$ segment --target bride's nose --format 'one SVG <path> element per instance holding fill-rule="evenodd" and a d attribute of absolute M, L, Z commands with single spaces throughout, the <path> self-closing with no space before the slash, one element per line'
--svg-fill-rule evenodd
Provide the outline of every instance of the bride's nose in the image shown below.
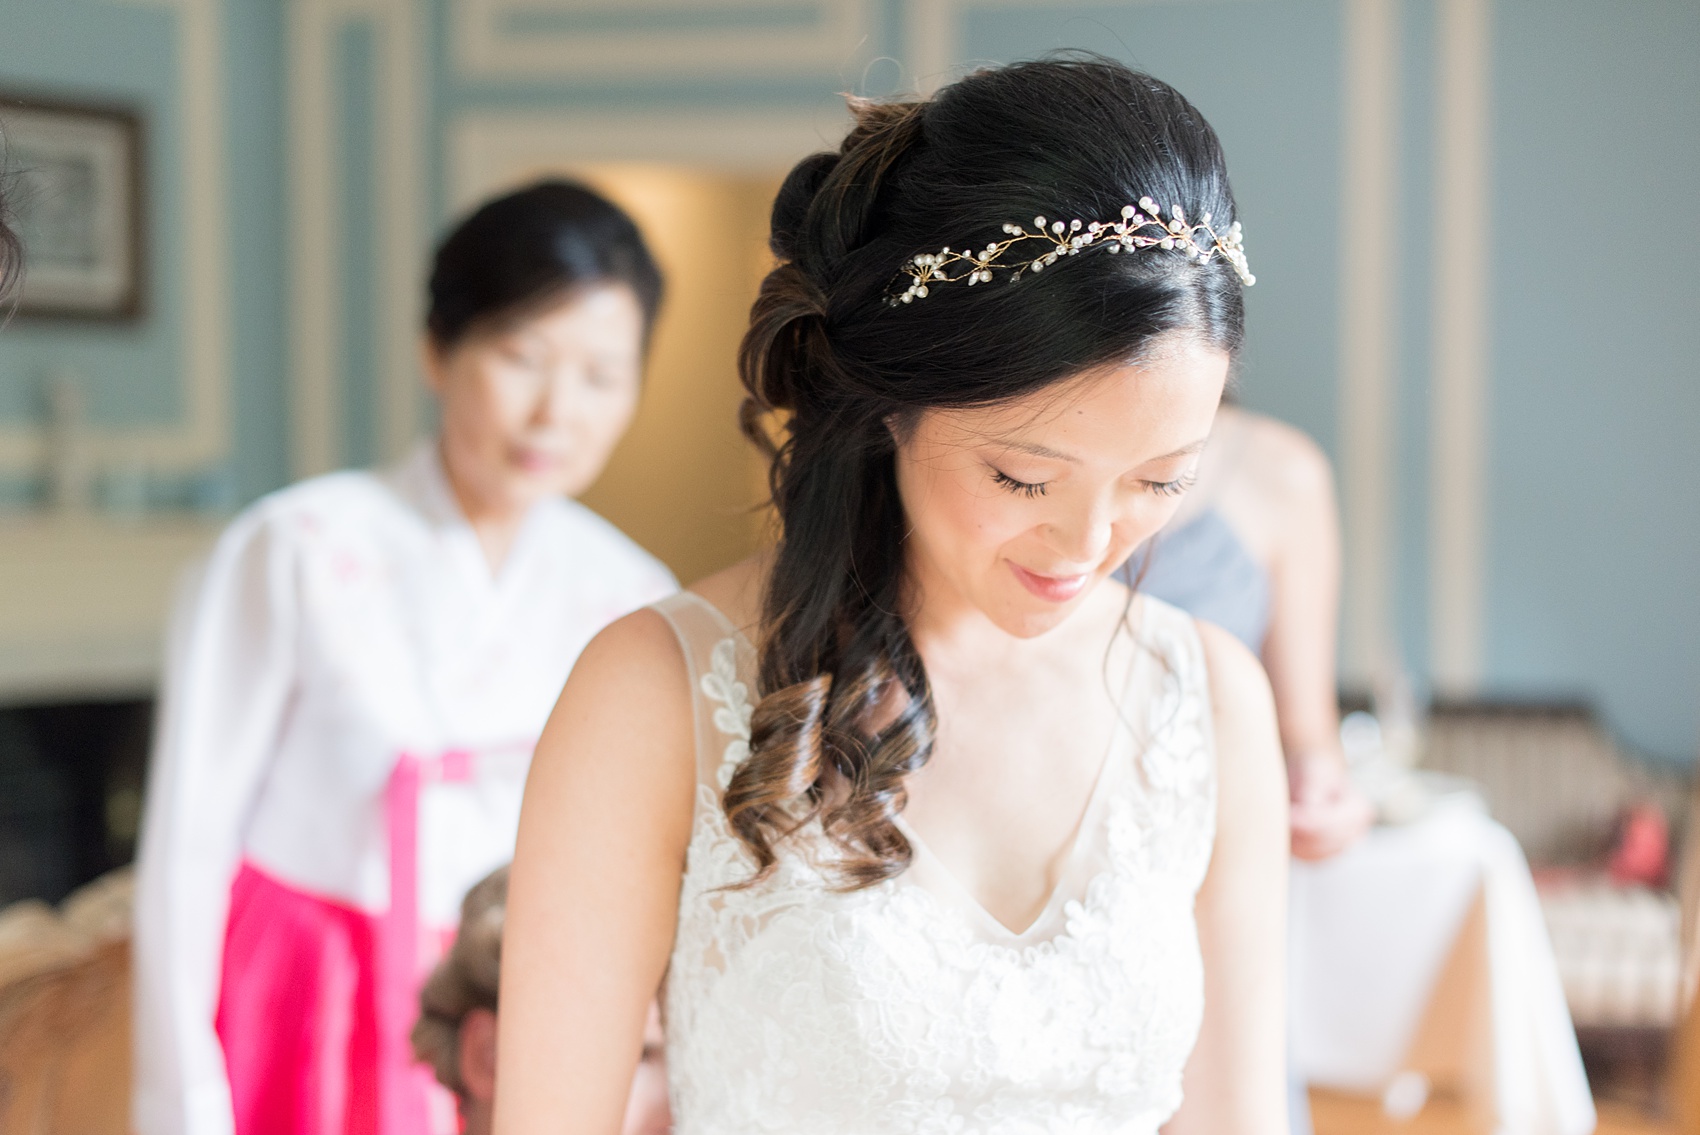
<path fill-rule="evenodd" d="M 1114 513 L 1106 501 L 1096 501 L 1080 506 L 1056 518 L 1044 527 L 1045 540 L 1057 554 L 1071 563 L 1082 567 L 1097 564 L 1107 552 L 1113 537 Z"/>

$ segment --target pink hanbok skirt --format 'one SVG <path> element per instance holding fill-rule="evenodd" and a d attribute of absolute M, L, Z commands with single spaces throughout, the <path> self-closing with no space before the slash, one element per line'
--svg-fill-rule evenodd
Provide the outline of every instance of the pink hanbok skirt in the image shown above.
<path fill-rule="evenodd" d="M 390 784 L 386 809 L 391 847 L 391 910 L 376 914 L 285 884 L 251 863 L 244 863 L 234 881 L 226 930 L 216 1031 L 223 1047 L 237 1135 L 449 1135 L 459 1129 L 453 1098 L 436 1083 L 430 1069 L 413 1058 L 409 1034 L 419 1013 L 419 991 L 432 963 L 452 944 L 453 929 L 423 929 L 417 917 L 417 800 L 421 771 L 429 779 L 437 769 L 403 757 Z"/>
<path fill-rule="evenodd" d="M 225 1054 L 237 1135 L 434 1135 L 453 1130 L 453 1107 L 426 1067 L 415 1062 L 406 1038 L 413 1019 L 387 1021 L 379 952 L 380 919 L 364 912 L 298 891 L 245 863 L 234 883 L 224 952 L 222 989 L 216 1023 Z M 407 982 L 416 1008 L 418 980 Z"/>

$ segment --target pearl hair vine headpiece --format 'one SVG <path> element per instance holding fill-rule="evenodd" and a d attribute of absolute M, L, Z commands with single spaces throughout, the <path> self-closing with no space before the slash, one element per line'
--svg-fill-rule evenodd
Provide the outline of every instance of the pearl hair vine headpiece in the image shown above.
<path fill-rule="evenodd" d="M 1150 248 L 1179 249 L 1198 264 L 1218 255 L 1230 263 L 1245 287 L 1256 283 L 1244 253 L 1242 228 L 1237 220 L 1221 235 L 1211 225 L 1211 213 L 1204 213 L 1197 224 L 1188 222 L 1179 204 L 1165 209 L 1148 195 L 1136 205 L 1123 206 L 1120 222 L 1049 221 L 1043 216 L 1034 217 L 1034 232 L 1011 222 L 1002 226 L 1006 239 L 988 244 L 979 252 L 945 246 L 939 252 L 917 254 L 899 270 L 911 279 L 907 289 L 888 298 L 893 305 L 927 297 L 932 286 L 965 280 L 969 286 L 993 281 L 993 269 L 1013 269 L 1011 283 L 1027 272 L 1037 273 L 1061 259 L 1102 244 L 1112 253 Z M 1051 246 L 1035 258 L 1014 265 L 1002 261 L 1005 252 L 1019 243 L 1041 239 Z M 966 266 L 966 271 L 951 272 L 957 266 Z"/>

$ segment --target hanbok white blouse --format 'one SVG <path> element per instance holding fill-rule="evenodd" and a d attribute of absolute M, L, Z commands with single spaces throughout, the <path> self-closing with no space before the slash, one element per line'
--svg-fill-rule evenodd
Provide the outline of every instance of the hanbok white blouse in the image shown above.
<path fill-rule="evenodd" d="M 235 1129 L 301 1132 L 421 1130 L 422 1075 L 404 1051 L 419 979 L 472 883 L 511 857 L 526 767 L 535 741 L 580 650 L 608 622 L 676 590 L 666 568 L 582 504 L 554 498 L 532 508 L 500 570 L 493 574 L 449 487 L 434 444 L 387 473 L 337 472 L 265 497 L 233 522 L 180 602 L 172 630 L 140 856 L 136 920 L 136 1070 L 134 1128 L 140 1135 L 222 1135 Z"/>

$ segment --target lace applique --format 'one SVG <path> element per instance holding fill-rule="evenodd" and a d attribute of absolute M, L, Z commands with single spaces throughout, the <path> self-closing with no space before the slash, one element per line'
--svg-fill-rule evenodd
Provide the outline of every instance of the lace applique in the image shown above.
<path fill-rule="evenodd" d="M 730 738 L 716 772 L 718 786 L 723 790 L 728 786 L 735 769 L 749 756 L 753 707 L 746 683 L 740 680 L 737 673 L 737 649 L 735 640 L 727 638 L 716 643 L 711 653 L 709 672 L 700 679 L 701 692 L 720 706 L 713 713 L 713 723 L 718 730 Z"/>
<path fill-rule="evenodd" d="M 1151 646 L 1164 662 L 1130 699 L 1146 729 L 1143 749 L 1108 795 L 1094 839 L 1096 869 L 1081 894 L 1062 905 L 1058 930 L 1044 941 L 1001 941 L 907 874 L 860 892 L 838 892 L 816 864 L 825 838 L 809 829 L 783 846 L 775 874 L 760 884 L 745 887 L 754 865 L 725 822 L 716 785 L 701 784 L 667 986 L 669 1065 L 679 1134 L 771 1132 L 789 1135 L 1119 1133 L 1154 1135 L 1180 1104 L 1181 1074 L 1202 1020 L 1203 975 L 1191 905 L 1210 859 L 1214 819 L 1214 764 L 1201 648 L 1190 619 L 1159 606 Z M 713 779 L 721 788 L 748 753 L 751 700 L 735 640 L 724 637 L 708 648 L 699 709 L 726 743 Z"/>

